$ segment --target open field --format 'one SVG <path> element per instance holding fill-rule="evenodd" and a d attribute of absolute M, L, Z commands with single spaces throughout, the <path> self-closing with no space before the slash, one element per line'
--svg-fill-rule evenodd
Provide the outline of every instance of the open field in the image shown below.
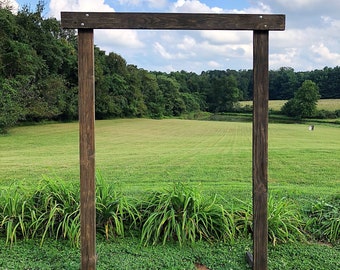
<path fill-rule="evenodd" d="M 251 198 L 251 123 L 178 120 L 123 119 L 125 120 L 96 121 L 96 145 L 97 169 L 108 182 L 117 183 L 122 191 L 136 197 L 150 190 L 160 190 L 177 181 L 198 185 L 207 193 L 218 193 L 227 202 L 236 202 L 240 199 L 249 202 Z M 315 199 L 322 199 L 340 193 L 340 176 L 339 165 L 340 155 L 339 126 L 317 125 L 313 132 L 308 131 L 308 125 L 294 124 L 269 124 L 269 191 L 277 197 L 288 197 L 299 202 L 301 207 Z M 12 129 L 9 134 L 0 137 L 0 182 L 2 190 L 15 182 L 32 189 L 45 175 L 65 181 L 79 181 L 78 138 L 78 123 L 20 127 Z M 171 244 L 160 246 L 143 247 L 137 239 L 125 238 L 109 241 L 100 238 L 97 243 L 98 261 L 98 269 L 150 269 L 194 269 L 194 261 L 207 265 L 211 269 L 248 269 L 244 259 L 245 251 L 251 250 L 251 241 L 247 239 L 239 239 L 233 244 L 218 243 L 211 245 L 206 242 L 181 247 Z M 0 269 L 22 269 L 26 268 L 45 269 L 79 269 L 79 249 L 70 246 L 66 243 L 49 239 L 41 248 L 36 240 L 19 241 L 12 249 L 5 245 L 5 240 L 0 237 Z M 338 269 L 339 265 L 339 247 L 298 242 L 274 246 L 269 244 L 269 269 Z"/>
<path fill-rule="evenodd" d="M 96 167 L 106 180 L 118 183 L 122 190 L 132 193 L 163 188 L 175 181 L 187 182 L 201 186 L 203 190 L 228 195 L 237 195 L 242 199 L 251 197 L 251 123 L 175 120 L 128 119 L 122 120 L 96 121 Z M 325 125 L 317 125 L 314 132 L 310 132 L 307 125 L 289 124 L 269 124 L 269 174 L 270 190 L 284 194 L 292 194 L 304 197 L 328 195 L 333 194 L 340 183 L 340 174 L 339 167 L 340 153 L 339 128 Z M 45 175 L 56 177 L 69 181 L 79 181 L 78 140 L 78 123 L 20 127 L 13 129 L 8 136 L 0 136 L 0 180 L 3 188 L 15 180 L 27 186 L 33 185 Z"/>
<path fill-rule="evenodd" d="M 338 99 L 320 99 L 318 102 L 317 108 L 320 110 L 324 110 L 331 111 L 340 110 L 340 100 Z M 284 104 L 285 102 L 286 104 L 287 100 L 270 100 L 269 103 L 269 109 L 276 111 L 279 111 Z M 244 101 L 240 102 L 241 106 L 250 105 L 252 105 L 252 101 Z"/>

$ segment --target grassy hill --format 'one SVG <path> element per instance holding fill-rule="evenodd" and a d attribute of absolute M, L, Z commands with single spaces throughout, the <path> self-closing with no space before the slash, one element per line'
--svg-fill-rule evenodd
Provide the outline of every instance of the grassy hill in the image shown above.
<path fill-rule="evenodd" d="M 173 182 L 181 181 L 199 185 L 204 190 L 239 196 L 246 199 L 251 193 L 251 131 L 251 123 L 178 120 L 125 119 L 125 120 L 96 121 L 96 167 L 106 180 L 118 183 L 121 189 L 133 193 L 138 193 L 142 190 L 151 190 L 165 187 Z M 331 194 L 340 183 L 340 173 L 338 169 L 338 162 L 340 158 L 339 128 L 325 125 L 316 126 L 314 132 L 310 132 L 307 125 L 293 124 L 269 124 L 269 175 L 270 189 L 283 193 L 303 194 L 307 196 L 317 196 Z M 0 137 L 0 179 L 2 186 L 6 186 L 15 180 L 29 186 L 40 180 L 43 174 L 69 181 L 79 181 L 78 124 L 74 123 L 19 127 L 13 129 L 9 135 Z"/>

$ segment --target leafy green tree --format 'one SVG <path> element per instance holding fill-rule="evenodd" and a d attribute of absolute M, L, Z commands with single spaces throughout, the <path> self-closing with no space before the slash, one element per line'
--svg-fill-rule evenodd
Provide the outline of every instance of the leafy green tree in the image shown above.
<path fill-rule="evenodd" d="M 39 96 L 46 106 L 46 110 L 40 117 L 44 119 L 62 119 L 62 116 L 66 110 L 67 107 L 71 105 L 67 103 L 70 102 L 65 80 L 59 75 L 55 75 L 53 74 L 39 81 L 37 85 L 37 91 L 39 94 Z"/>
<path fill-rule="evenodd" d="M 137 67 L 132 65 L 128 65 L 127 68 L 128 74 L 129 93 L 127 93 L 128 95 L 129 107 L 128 116 L 138 117 L 142 117 L 146 115 L 147 113 L 147 108 L 144 101 L 144 97 L 142 91 L 142 84 L 140 72 Z"/>
<path fill-rule="evenodd" d="M 8 40 L 3 43 L 3 50 L 2 57 L 3 73 L 6 78 L 10 78 L 14 77 L 18 75 L 22 75 L 35 76 L 41 73 L 46 66 L 42 60 L 37 54 L 35 50 L 31 48 L 28 44 L 13 40 Z"/>
<path fill-rule="evenodd" d="M 124 114 L 127 109 L 128 105 L 128 100 L 125 94 L 129 87 L 124 77 L 117 74 L 113 74 L 111 75 L 107 75 L 103 77 L 103 80 L 99 81 L 96 86 L 96 114 L 99 119 L 102 119 L 116 117 L 124 117 Z"/>
<path fill-rule="evenodd" d="M 127 64 L 125 59 L 116 53 L 110 52 L 105 58 L 105 67 L 104 67 L 106 74 L 110 74 L 115 73 L 120 75 L 121 76 L 126 77 L 128 73 L 127 68 Z"/>
<path fill-rule="evenodd" d="M 233 111 L 234 107 L 238 100 L 240 100 L 241 94 L 237 86 L 236 78 L 232 75 L 227 76 L 224 71 L 213 71 L 209 73 L 210 79 L 209 78 L 210 84 L 209 82 L 210 87 L 208 88 L 207 97 L 208 110 L 212 112 L 220 112 Z"/>
<path fill-rule="evenodd" d="M 269 98 L 279 100 L 292 98 L 294 95 L 294 91 L 298 88 L 301 83 L 298 80 L 296 73 L 295 73 L 293 68 L 287 67 L 282 67 L 278 70 L 272 71 L 269 72 Z"/>
<path fill-rule="evenodd" d="M 181 97 L 185 105 L 185 112 L 195 112 L 200 110 L 200 97 L 194 94 L 186 93 L 180 93 L 181 95 Z"/>
<path fill-rule="evenodd" d="M 1 88 L 0 95 L 0 133 L 6 133 L 8 129 L 16 124 L 18 120 L 22 119 L 23 115 L 23 109 L 21 106 L 20 97 L 20 93 L 18 93 L 16 80 L 10 79 L 4 79 L 0 84 L 0 90 Z"/>
<path fill-rule="evenodd" d="M 232 111 L 237 103 L 238 101 L 242 99 L 242 94 L 239 89 L 237 85 L 237 81 L 235 77 L 232 75 L 231 75 L 227 77 L 226 85 L 227 91 L 226 96 L 226 110 Z"/>
<path fill-rule="evenodd" d="M 313 117 L 316 112 L 317 103 L 320 97 L 319 90 L 318 86 L 314 82 L 310 80 L 306 80 L 298 90 L 294 93 L 294 97 L 284 104 L 281 110 L 283 114 L 294 117 L 303 118 Z"/>
<path fill-rule="evenodd" d="M 168 116 L 178 116 L 182 113 L 186 111 L 185 103 L 184 102 L 180 94 L 179 90 L 180 86 L 178 82 L 174 79 L 163 74 L 157 76 L 157 80 L 159 87 L 159 88 L 163 94 L 165 103 L 165 114 Z"/>
<path fill-rule="evenodd" d="M 152 118 L 160 118 L 164 116 L 165 110 L 165 100 L 163 94 L 160 89 L 157 81 L 157 77 L 156 75 L 145 70 L 141 69 L 140 71 L 141 81 L 141 91 L 143 95 L 144 99 L 144 102 L 147 108 L 147 115 Z"/>
<path fill-rule="evenodd" d="M 320 95 L 324 98 L 330 98 L 335 99 L 340 98 L 340 93 L 339 89 L 340 81 L 340 66 L 333 67 L 335 68 L 325 67 L 324 69 L 320 70 L 316 70 L 308 72 L 305 72 L 305 76 L 309 79 L 315 82 L 319 86 L 320 90 Z"/>

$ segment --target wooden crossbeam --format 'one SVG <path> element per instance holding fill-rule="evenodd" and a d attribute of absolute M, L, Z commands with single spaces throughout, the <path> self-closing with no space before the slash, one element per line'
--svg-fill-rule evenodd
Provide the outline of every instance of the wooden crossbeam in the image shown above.
<path fill-rule="evenodd" d="M 275 30 L 285 30 L 285 15 L 259 14 L 219 14 L 197 13 L 129 13 L 111 12 L 107 13 L 95 12 L 62 12 L 61 17 L 62 27 L 72 29 L 129 29 L 182 30 L 266 30 L 270 31 Z"/>

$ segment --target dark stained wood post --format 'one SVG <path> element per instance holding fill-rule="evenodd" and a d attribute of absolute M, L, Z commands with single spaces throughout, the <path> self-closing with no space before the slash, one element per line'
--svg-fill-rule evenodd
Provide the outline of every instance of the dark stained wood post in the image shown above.
<path fill-rule="evenodd" d="M 79 121 L 80 159 L 80 209 L 81 231 L 81 270 L 91 270 L 96 268 L 96 219 L 95 196 L 95 117 L 94 64 L 94 46 L 93 29 L 78 29 L 78 56 L 79 102 Z"/>
<path fill-rule="evenodd" d="M 267 265 L 268 226 L 267 217 L 267 202 L 268 180 L 267 172 L 268 164 L 268 98 L 269 86 L 268 63 L 268 41 L 269 31 L 254 31 L 253 36 L 253 74 L 254 82 L 253 105 L 253 178 L 253 246 L 254 250 L 253 259 L 253 270 L 267 270 Z"/>

